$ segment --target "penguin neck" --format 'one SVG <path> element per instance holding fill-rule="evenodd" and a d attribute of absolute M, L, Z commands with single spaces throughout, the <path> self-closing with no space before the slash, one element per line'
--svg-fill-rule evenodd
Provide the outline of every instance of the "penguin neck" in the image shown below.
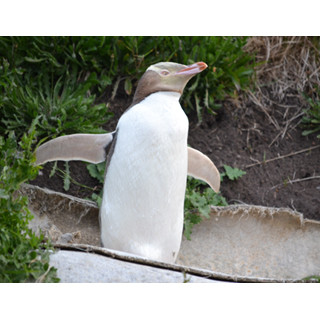
<path fill-rule="evenodd" d="M 180 93 L 173 91 L 160 91 L 153 93 L 148 96 L 154 95 L 152 96 L 166 97 L 178 100 L 180 99 L 181 95 Z"/>
<path fill-rule="evenodd" d="M 180 99 L 181 95 L 181 93 L 180 92 L 172 91 L 154 91 L 156 92 L 151 92 L 146 96 L 142 97 L 138 95 L 135 94 L 134 98 L 133 99 L 132 103 L 129 108 L 130 108 L 139 103 L 145 99 L 151 96 L 152 95 L 162 95 L 170 97 L 175 98 L 178 100 Z"/>

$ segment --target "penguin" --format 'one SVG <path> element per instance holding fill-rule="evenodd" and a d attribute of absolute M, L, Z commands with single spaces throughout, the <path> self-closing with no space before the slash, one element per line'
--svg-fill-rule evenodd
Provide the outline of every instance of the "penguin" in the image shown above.
<path fill-rule="evenodd" d="M 188 119 L 181 106 L 179 100 L 188 81 L 194 76 L 206 69 L 207 65 L 203 61 L 188 65 L 171 62 L 160 62 L 149 67 L 140 79 L 131 104 L 120 118 L 114 132 L 103 134 L 76 134 L 59 137 L 43 144 L 36 151 L 36 166 L 54 160 L 81 160 L 93 163 L 107 161 L 103 189 L 103 196 L 100 213 L 101 244 L 106 248 L 129 253 L 142 257 L 167 263 L 175 263 L 179 251 L 183 233 L 184 203 L 187 175 L 203 180 L 217 193 L 220 187 L 220 174 L 211 160 L 201 152 L 187 146 L 188 130 Z"/>

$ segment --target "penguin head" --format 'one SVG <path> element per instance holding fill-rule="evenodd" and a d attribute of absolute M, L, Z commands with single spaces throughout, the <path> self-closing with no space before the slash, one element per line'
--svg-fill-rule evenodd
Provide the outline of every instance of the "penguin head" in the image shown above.
<path fill-rule="evenodd" d="M 188 81 L 195 75 L 201 72 L 207 68 L 207 65 L 203 62 L 199 62 L 189 65 L 185 65 L 172 62 L 161 62 L 150 66 L 146 71 L 140 80 L 137 87 L 135 94 L 133 103 L 138 103 L 150 94 L 161 91 L 168 91 L 177 92 L 181 95 Z"/>

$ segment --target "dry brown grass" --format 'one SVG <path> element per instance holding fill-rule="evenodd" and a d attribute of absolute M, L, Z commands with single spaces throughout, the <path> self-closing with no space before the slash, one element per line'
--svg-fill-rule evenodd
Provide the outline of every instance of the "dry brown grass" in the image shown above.
<path fill-rule="evenodd" d="M 256 61 L 263 63 L 256 69 L 258 85 L 272 84 L 274 89 L 274 92 L 281 97 L 290 89 L 299 92 L 305 92 L 309 93 L 313 92 L 315 86 L 320 86 L 320 42 L 319 38 L 305 37 L 282 37 L 251 37 L 246 45 L 245 50 L 256 53 Z"/>
<path fill-rule="evenodd" d="M 255 90 L 249 93 L 249 100 L 262 110 L 267 116 L 269 120 L 279 132 L 278 136 L 271 142 L 271 146 L 279 137 L 283 138 L 289 129 L 293 129 L 300 123 L 303 113 L 303 109 L 307 107 L 303 94 L 316 95 L 315 89 L 320 87 L 320 37 L 282 37 L 250 37 L 245 48 L 245 50 L 256 54 L 256 60 L 259 64 L 256 68 L 256 86 Z M 282 121 L 277 120 L 274 114 L 277 112 L 282 114 Z"/>

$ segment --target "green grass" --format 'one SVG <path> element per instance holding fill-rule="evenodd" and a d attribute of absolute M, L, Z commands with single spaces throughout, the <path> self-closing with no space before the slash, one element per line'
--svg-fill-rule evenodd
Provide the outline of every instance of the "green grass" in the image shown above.
<path fill-rule="evenodd" d="M 302 134 L 306 136 L 310 134 L 316 133 L 320 131 L 320 98 L 319 100 L 320 94 L 320 88 L 318 88 L 317 87 L 315 96 L 313 97 L 305 95 L 305 98 L 309 105 L 309 108 L 304 110 L 305 114 L 302 119 L 302 125 L 305 129 Z M 316 137 L 320 139 L 320 134 L 319 133 Z"/>
<path fill-rule="evenodd" d="M 11 128 L 26 128 L 37 115 L 44 115 L 43 130 L 48 126 L 50 137 L 55 126 L 59 129 L 57 134 L 70 132 L 76 129 L 69 114 L 73 112 L 76 118 L 87 121 L 83 127 L 88 130 L 98 127 L 109 119 L 103 117 L 102 106 L 96 108 L 97 110 L 91 110 L 107 89 L 112 87 L 114 95 L 121 86 L 129 94 L 133 94 L 133 90 L 137 82 L 148 66 L 160 61 L 175 61 L 186 65 L 201 60 L 207 63 L 209 67 L 200 77 L 195 77 L 186 89 L 182 99 L 182 105 L 187 113 L 195 110 L 201 122 L 205 108 L 212 113 L 221 106 L 220 102 L 228 96 L 234 96 L 241 90 L 245 90 L 251 84 L 254 71 L 254 57 L 246 53 L 242 49 L 246 42 L 246 37 L 0 37 L 0 77 L 0 117 L 2 124 Z M 17 118 L 12 113 L 19 112 Z M 87 112 L 88 118 L 82 117 Z M 61 118 L 62 124 L 57 120 Z"/>
<path fill-rule="evenodd" d="M 124 85 L 138 80 L 148 66 L 160 61 L 172 61 L 184 64 L 190 64 L 199 61 L 203 61 L 207 63 L 209 67 L 202 75 L 192 80 L 185 90 L 182 100 L 182 105 L 188 114 L 191 110 L 196 110 L 200 123 L 202 120 L 204 109 L 212 113 L 221 106 L 220 102 L 228 96 L 234 96 L 241 90 L 245 90 L 252 82 L 252 76 L 254 73 L 254 57 L 241 50 L 246 43 L 247 37 L 120 37 L 115 40 L 118 46 L 114 56 L 121 56 L 122 53 L 125 64 L 123 69 L 118 69 L 118 73 L 124 76 Z M 116 67 L 120 68 L 119 63 Z"/>
<path fill-rule="evenodd" d="M 28 224 L 33 217 L 27 206 L 27 199 L 16 193 L 22 183 L 27 181 L 36 177 L 38 173 L 38 169 L 33 166 L 35 159 L 32 150 L 32 143 L 35 137 L 35 122 L 28 135 L 24 134 L 19 144 L 13 131 L 8 134 L 7 138 L 0 136 L 0 244 L 0 282 L 57 282 L 56 269 L 49 266 L 49 253 L 52 248 L 49 243 L 44 241 L 43 235 L 37 236 L 33 231 L 29 229 Z"/>
<path fill-rule="evenodd" d="M 53 85 L 47 73 L 37 76 L 37 80 L 32 79 L 29 82 L 30 74 L 22 75 L 17 74 L 13 75 L 7 69 L 0 78 L 4 84 L 0 89 L 1 93 L 0 98 L 0 133 L 5 134 L 13 130 L 19 138 L 27 129 L 35 118 L 39 118 L 39 123 L 37 129 L 39 137 L 43 138 L 48 137 L 52 138 L 61 135 L 75 133 L 75 132 L 98 133 L 105 132 L 100 127 L 109 120 L 111 115 L 107 110 L 106 104 L 102 103 L 94 105 L 95 97 L 96 96 L 88 93 L 91 87 L 97 83 L 96 75 L 93 72 L 84 82 L 77 82 L 77 73 L 73 73 L 67 78 L 59 78 Z M 7 63 L 3 60 L 3 64 Z"/>

